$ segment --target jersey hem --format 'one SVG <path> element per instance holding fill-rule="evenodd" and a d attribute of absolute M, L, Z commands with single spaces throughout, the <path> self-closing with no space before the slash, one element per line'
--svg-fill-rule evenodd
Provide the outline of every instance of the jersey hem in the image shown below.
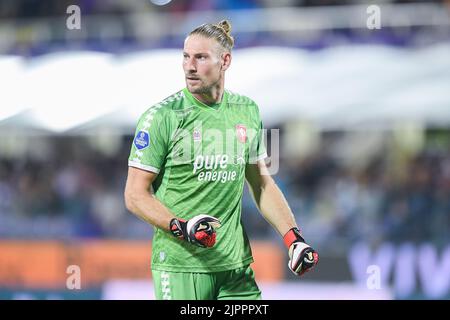
<path fill-rule="evenodd" d="M 240 268 L 249 265 L 254 262 L 253 257 L 249 257 L 241 262 L 227 265 L 217 266 L 213 266 L 208 268 L 204 268 L 184 266 L 162 265 L 156 264 L 152 264 L 151 269 L 158 271 L 176 272 L 195 273 L 202 273 L 219 272 L 232 270 Z"/>

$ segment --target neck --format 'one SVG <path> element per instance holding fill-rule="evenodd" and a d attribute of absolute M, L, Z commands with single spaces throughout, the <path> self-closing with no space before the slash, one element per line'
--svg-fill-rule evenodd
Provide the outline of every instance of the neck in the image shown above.
<path fill-rule="evenodd" d="M 220 81 L 217 85 L 213 86 L 212 86 L 210 91 L 206 93 L 192 94 L 195 98 L 205 104 L 209 105 L 213 104 L 220 103 L 222 99 L 224 91 L 224 85 L 223 81 Z"/>

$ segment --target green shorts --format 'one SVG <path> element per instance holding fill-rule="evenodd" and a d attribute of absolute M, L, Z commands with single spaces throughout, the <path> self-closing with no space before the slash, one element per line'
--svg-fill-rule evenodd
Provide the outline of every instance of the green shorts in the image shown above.
<path fill-rule="evenodd" d="M 153 280 L 156 299 L 161 300 L 236 300 L 257 300 L 261 299 L 261 292 L 258 287 L 255 280 L 254 273 L 250 266 L 246 266 L 238 269 L 220 272 L 206 273 L 194 273 L 172 272 L 152 270 Z"/>

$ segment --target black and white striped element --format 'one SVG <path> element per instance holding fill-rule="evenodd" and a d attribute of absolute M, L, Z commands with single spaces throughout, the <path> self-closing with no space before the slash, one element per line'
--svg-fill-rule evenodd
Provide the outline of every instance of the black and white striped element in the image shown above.
<path fill-rule="evenodd" d="M 302 275 L 316 265 L 318 261 L 318 256 L 316 252 L 307 244 L 303 242 L 294 242 L 289 249 L 289 255 L 290 259 L 288 263 L 289 268 L 294 274 L 298 275 Z"/>
<path fill-rule="evenodd" d="M 221 225 L 219 220 L 211 216 L 205 214 L 201 214 L 194 217 L 186 221 L 179 219 L 174 218 L 170 223 L 170 230 L 173 235 L 178 238 L 183 239 L 195 245 L 202 247 L 212 247 L 215 243 L 216 237 L 216 233 L 215 229 L 219 228 Z"/>

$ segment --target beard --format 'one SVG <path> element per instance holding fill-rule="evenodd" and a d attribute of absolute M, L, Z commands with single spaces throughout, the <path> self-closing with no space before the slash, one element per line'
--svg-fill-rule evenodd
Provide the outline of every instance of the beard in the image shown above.
<path fill-rule="evenodd" d="M 193 94 L 206 94 L 210 92 L 211 92 L 211 90 L 212 86 L 199 86 L 201 87 L 194 88 L 190 88 L 189 92 L 190 91 Z M 189 86 L 188 87 L 189 89 Z"/>
<path fill-rule="evenodd" d="M 192 94 L 208 94 L 212 92 L 212 88 L 218 84 L 219 80 L 215 81 L 211 83 L 207 84 L 204 83 L 203 80 L 199 79 L 200 83 L 198 86 L 190 86 L 186 80 L 187 87 Z"/>

